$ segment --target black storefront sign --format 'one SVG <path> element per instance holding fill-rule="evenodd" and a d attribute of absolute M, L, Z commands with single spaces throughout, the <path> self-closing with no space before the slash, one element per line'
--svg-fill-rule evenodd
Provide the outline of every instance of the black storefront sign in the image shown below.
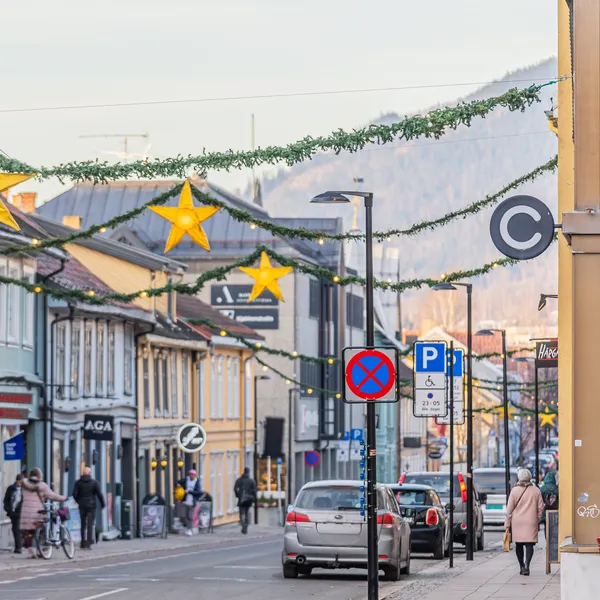
<path fill-rule="evenodd" d="M 211 304 L 214 306 L 245 306 L 249 305 L 248 300 L 252 291 L 253 285 L 239 285 L 221 284 L 221 285 L 211 285 Z M 259 297 L 252 302 L 252 306 L 275 306 L 279 305 L 279 301 L 269 290 L 264 290 Z"/>
<path fill-rule="evenodd" d="M 279 328 L 279 320 L 278 309 L 262 308 L 231 308 L 219 310 L 221 313 L 238 322 L 254 330 L 264 329 L 275 330 Z"/>
<path fill-rule="evenodd" d="M 536 357 L 535 364 L 536 368 L 553 368 L 558 367 L 558 340 L 553 340 L 551 341 L 546 341 L 536 342 Z"/>
<path fill-rule="evenodd" d="M 104 441 L 113 441 L 114 433 L 114 416 L 86 414 L 84 417 L 84 421 L 83 438 L 87 440 Z"/>

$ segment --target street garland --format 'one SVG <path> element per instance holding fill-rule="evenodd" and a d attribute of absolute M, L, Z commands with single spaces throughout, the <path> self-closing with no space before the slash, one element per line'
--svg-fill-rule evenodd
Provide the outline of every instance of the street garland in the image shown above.
<path fill-rule="evenodd" d="M 499 106 L 512 111 L 523 111 L 534 103 L 541 101 L 540 94 L 542 88 L 556 83 L 563 78 L 522 89 L 513 88 L 498 96 L 434 110 L 425 115 L 414 115 L 388 125 L 378 124 L 347 132 L 340 129 L 327 136 L 314 137 L 308 136 L 301 140 L 281 147 L 273 146 L 249 151 L 205 152 L 196 156 L 178 156 L 165 159 L 144 160 L 113 164 L 97 161 L 75 161 L 51 167 L 36 168 L 18 160 L 0 156 L 0 171 L 15 173 L 34 173 L 40 181 L 56 176 L 60 181 L 69 180 L 78 182 L 89 181 L 96 183 L 132 178 L 145 179 L 175 177 L 183 178 L 190 169 L 200 174 L 212 170 L 228 170 L 279 164 L 290 166 L 311 159 L 319 152 L 346 152 L 355 153 L 371 144 L 383 145 L 398 140 L 411 140 L 422 137 L 438 139 L 448 130 L 456 130 L 460 125 L 470 126 L 473 118 L 484 118 Z"/>

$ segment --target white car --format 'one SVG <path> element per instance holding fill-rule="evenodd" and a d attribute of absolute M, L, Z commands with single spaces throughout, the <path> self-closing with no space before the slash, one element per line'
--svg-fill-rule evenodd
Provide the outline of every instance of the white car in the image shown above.
<path fill-rule="evenodd" d="M 507 500 L 505 488 L 505 469 L 501 467 L 497 468 L 478 468 L 473 470 L 473 479 L 475 488 L 480 498 L 484 525 L 489 526 L 503 526 L 506 518 L 506 506 Z M 517 482 L 517 469 L 510 468 L 510 485 L 511 489 Z"/>

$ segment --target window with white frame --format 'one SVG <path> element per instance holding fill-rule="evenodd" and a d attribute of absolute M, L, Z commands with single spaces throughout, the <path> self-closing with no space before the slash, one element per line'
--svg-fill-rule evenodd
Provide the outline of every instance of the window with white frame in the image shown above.
<path fill-rule="evenodd" d="M 197 366 L 198 370 L 198 404 L 199 402 L 198 411 L 199 417 L 201 421 L 206 418 L 205 393 L 205 387 L 206 383 L 205 378 L 205 363 L 203 359 Z"/>
<path fill-rule="evenodd" d="M 81 345 L 81 327 L 79 322 L 72 322 L 71 329 L 71 367 L 70 371 L 71 383 L 70 394 L 72 398 L 78 398 L 80 394 L 80 367 Z"/>
<path fill-rule="evenodd" d="M 240 469 L 240 455 L 239 451 L 235 451 L 233 458 L 233 477 L 230 481 L 231 489 L 234 491 L 235 482 L 240 475 L 241 474 Z M 239 510 L 237 506 L 237 503 L 234 499 L 234 512 L 238 512 Z M 235 492 L 234 495 L 235 498 Z"/>
<path fill-rule="evenodd" d="M 240 361 L 237 357 L 233 362 L 233 404 L 234 408 L 233 413 L 233 419 L 240 419 L 240 385 L 239 381 L 240 367 Z"/>
<path fill-rule="evenodd" d="M 217 418 L 222 419 L 224 418 L 224 411 L 223 380 L 223 364 L 224 360 L 222 356 L 218 358 L 217 365 L 217 401 L 218 403 Z"/>
<path fill-rule="evenodd" d="M 67 396 L 65 387 L 66 381 L 65 374 L 66 376 L 66 323 L 62 322 L 56 326 L 56 339 L 55 344 L 56 348 L 55 352 L 56 366 L 55 380 L 56 390 L 56 397 L 59 399 L 63 399 Z"/>
<path fill-rule="evenodd" d="M 173 417 L 178 417 L 178 410 L 177 367 L 177 350 L 171 350 L 170 355 L 170 380 L 171 402 L 172 413 Z"/>
<path fill-rule="evenodd" d="M 230 451 L 231 452 L 227 452 L 227 483 L 228 481 L 227 489 L 227 513 L 232 515 L 234 508 L 234 476 L 233 465 L 234 453 Z"/>
<path fill-rule="evenodd" d="M 227 419 L 234 419 L 234 396 L 233 373 L 233 360 L 230 356 L 226 359 L 227 369 Z"/>
<path fill-rule="evenodd" d="M 217 504 L 218 508 L 218 514 L 222 517 L 225 513 L 225 495 L 224 491 L 225 483 L 225 474 L 224 455 L 223 451 L 218 454 L 218 468 L 217 477 L 218 481 L 217 484 L 219 496 L 219 499 Z"/>
<path fill-rule="evenodd" d="M 105 323 L 99 321 L 97 324 L 96 343 L 96 396 L 101 397 L 105 395 L 104 363 L 105 351 L 105 332 L 106 330 Z"/>
<path fill-rule="evenodd" d="M 128 395 L 133 395 L 133 377 L 135 354 L 135 342 L 133 325 L 127 323 L 124 328 L 124 393 Z"/>
<path fill-rule="evenodd" d="M 182 390 L 182 417 L 187 418 L 189 414 L 189 364 L 190 358 L 188 352 L 182 352 L 182 376 L 181 380 Z"/>
<path fill-rule="evenodd" d="M 88 397 L 92 395 L 92 356 L 93 334 L 93 323 L 89 321 L 84 321 L 84 353 L 83 376 L 83 395 Z"/>
<path fill-rule="evenodd" d="M 169 367 L 168 359 L 170 354 L 168 350 L 161 351 L 160 367 L 161 365 L 161 381 L 162 383 L 161 388 L 163 408 L 163 417 L 170 417 L 170 401 L 168 393 Z"/>
<path fill-rule="evenodd" d="M 7 320 L 8 324 L 7 331 L 7 343 L 19 343 L 20 311 L 21 287 L 14 285 L 9 285 L 7 296 Z M 8 276 L 11 278 L 20 279 L 20 267 L 18 263 L 9 261 Z"/>
<path fill-rule="evenodd" d="M 245 455 L 245 457 L 244 468 L 248 468 L 250 471 L 250 477 L 254 477 L 253 450 L 246 450 Z"/>
<path fill-rule="evenodd" d="M 244 374 L 244 388 L 245 410 L 246 419 L 249 420 L 252 418 L 252 398 L 253 388 L 251 384 L 251 367 L 250 360 L 245 361 Z"/>
<path fill-rule="evenodd" d="M 218 418 L 217 393 L 217 387 L 216 383 L 217 379 L 216 373 L 217 365 L 216 367 L 217 360 L 213 355 L 211 358 L 211 393 L 210 412 L 210 416 L 212 420 Z"/>
<path fill-rule="evenodd" d="M 209 455 L 210 481 L 210 492 L 213 498 L 213 509 L 216 513 L 218 504 L 219 496 L 217 485 L 218 457 L 218 453 L 211 452 Z"/>
<path fill-rule="evenodd" d="M 155 417 L 161 417 L 160 385 L 160 350 L 155 349 L 153 352 L 153 373 L 154 409 Z"/>
<path fill-rule="evenodd" d="M 144 414 L 145 418 L 150 418 L 150 390 L 149 367 L 150 354 L 145 347 L 143 354 L 142 361 L 143 392 L 144 398 Z"/>
<path fill-rule="evenodd" d="M 114 326 L 109 326 L 108 331 L 107 356 L 107 390 L 108 396 L 115 396 L 115 374 L 116 330 Z"/>
<path fill-rule="evenodd" d="M 32 348 L 34 343 L 34 330 L 35 294 L 24 289 L 23 288 L 24 300 L 24 308 L 25 310 L 23 324 L 23 345 Z M 30 267 L 24 266 L 23 273 L 24 277 L 30 284 L 34 284 L 34 270 Z"/>
<path fill-rule="evenodd" d="M 4 284 L 0 284 L 0 343 L 4 343 L 6 339 L 7 311 L 7 304 L 8 286 Z M 0 258 L 0 276 L 7 276 L 7 263 L 5 259 Z"/>

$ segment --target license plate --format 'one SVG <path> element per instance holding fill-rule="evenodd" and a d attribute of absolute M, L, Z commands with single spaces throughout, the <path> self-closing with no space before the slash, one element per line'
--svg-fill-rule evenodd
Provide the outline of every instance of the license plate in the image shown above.
<path fill-rule="evenodd" d="M 490 510 L 501 510 L 503 507 L 503 505 L 487 505 L 487 509 Z"/>
<path fill-rule="evenodd" d="M 414 518 L 412 517 L 405 517 L 405 521 L 409 524 L 413 524 L 414 522 Z"/>

